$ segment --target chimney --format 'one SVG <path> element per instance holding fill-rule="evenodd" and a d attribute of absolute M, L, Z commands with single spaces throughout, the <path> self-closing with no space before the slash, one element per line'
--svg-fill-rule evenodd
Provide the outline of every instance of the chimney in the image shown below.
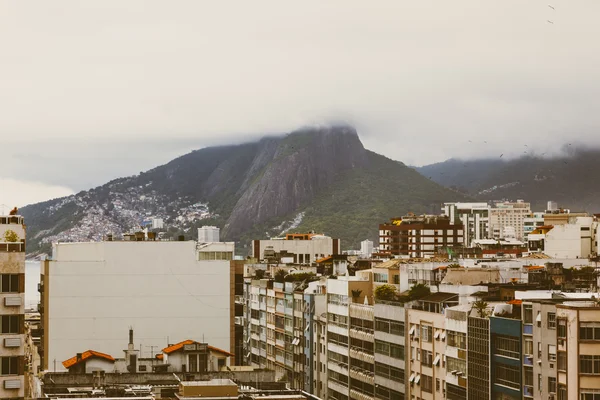
<path fill-rule="evenodd" d="M 133 329 L 134 328 L 130 327 L 129 332 L 129 337 L 128 350 L 134 350 L 133 333 Z"/>
<path fill-rule="evenodd" d="M 82 353 L 77 353 L 76 356 L 76 361 L 78 362 L 82 360 Z"/>

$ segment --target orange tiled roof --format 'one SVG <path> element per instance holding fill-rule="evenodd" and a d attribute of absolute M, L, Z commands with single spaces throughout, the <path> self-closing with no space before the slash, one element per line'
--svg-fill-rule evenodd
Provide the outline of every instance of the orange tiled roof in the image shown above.
<path fill-rule="evenodd" d="M 316 259 L 316 263 L 322 263 L 328 261 L 332 259 L 332 256 L 328 256 L 326 257 L 321 258 L 317 260 Z"/>
<path fill-rule="evenodd" d="M 199 343 L 193 340 L 186 340 L 179 343 L 170 346 L 163 349 L 163 353 L 169 354 L 177 351 L 183 348 L 184 346 L 185 345 L 197 343 Z M 224 354 L 228 356 L 233 356 L 233 354 L 221 349 L 209 345 L 207 346 L 210 351 L 219 352 Z"/>
<path fill-rule="evenodd" d="M 91 358 L 96 357 L 102 358 L 107 360 L 113 362 L 115 361 L 113 357 L 107 354 L 99 352 L 93 350 L 89 350 L 82 353 L 81 357 L 78 361 L 77 356 L 76 356 L 64 361 L 62 363 L 65 368 L 69 368 L 81 362 Z"/>
<path fill-rule="evenodd" d="M 514 299 L 516 300 L 511 300 L 507 302 L 507 304 L 516 305 L 520 305 L 522 304 L 522 300 Z"/>
<path fill-rule="evenodd" d="M 162 360 L 164 357 L 164 355 L 160 353 L 158 354 L 156 354 L 156 358 L 160 360 Z"/>
<path fill-rule="evenodd" d="M 546 267 L 542 266 L 527 266 L 525 267 L 528 271 L 544 269 Z"/>

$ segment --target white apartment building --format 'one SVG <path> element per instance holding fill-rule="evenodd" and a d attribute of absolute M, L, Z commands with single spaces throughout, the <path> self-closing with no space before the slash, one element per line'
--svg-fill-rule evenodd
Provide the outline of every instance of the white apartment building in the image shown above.
<path fill-rule="evenodd" d="M 361 244 L 360 252 L 363 257 L 369 258 L 372 256 L 374 249 L 373 243 L 372 241 L 367 239 L 367 240 L 362 241 Z"/>
<path fill-rule="evenodd" d="M 286 252 L 292 260 L 293 263 L 304 264 L 309 264 L 327 256 L 342 254 L 340 240 L 336 239 L 320 234 L 309 233 L 307 234 L 288 234 L 283 238 L 274 238 L 266 240 L 253 240 L 252 245 L 252 257 L 259 260 L 263 260 L 276 253 Z"/>
<path fill-rule="evenodd" d="M 594 235 L 597 223 L 595 222 L 593 217 L 576 216 L 568 219 L 568 223 L 555 225 L 544 234 L 541 238 L 536 235 L 530 239 L 544 240 L 543 248 L 543 252 L 547 255 L 554 258 L 560 258 L 575 259 L 588 258 L 594 250 L 595 246 L 595 239 Z"/>
<path fill-rule="evenodd" d="M 490 208 L 487 203 L 483 202 L 473 203 L 462 203 L 444 203 L 442 210 L 443 214 L 450 217 L 450 224 L 462 222 L 464 229 L 464 234 L 463 238 L 465 247 L 471 247 L 472 240 L 489 238 L 490 226 Z"/>
<path fill-rule="evenodd" d="M 524 226 L 525 218 L 531 214 L 530 203 L 518 199 L 517 202 L 501 202 L 495 203 L 493 208 L 490 209 L 490 217 L 489 221 L 490 231 L 490 237 L 496 239 L 514 236 L 517 240 L 523 240 L 524 234 Z"/>
<path fill-rule="evenodd" d="M 40 290 L 42 295 L 41 316 L 43 329 L 42 346 L 42 369 L 47 370 L 62 370 L 62 362 L 77 354 L 89 350 L 110 354 L 120 354 L 123 349 L 123 340 L 130 328 L 134 329 L 143 353 L 189 339 L 213 345 L 224 350 L 234 352 L 234 267 L 230 261 L 233 257 L 234 243 L 219 243 L 200 245 L 193 241 L 107 241 L 90 243 L 60 243 L 53 245 L 52 259 L 42 261 Z"/>
<path fill-rule="evenodd" d="M 24 343 L 25 339 L 24 330 L 25 252 L 25 227 L 23 217 L 18 215 L 0 215 L 0 333 L 2 342 L 0 342 L 0 398 L 24 399 L 25 393 L 25 381 L 24 377 L 25 361 Z"/>

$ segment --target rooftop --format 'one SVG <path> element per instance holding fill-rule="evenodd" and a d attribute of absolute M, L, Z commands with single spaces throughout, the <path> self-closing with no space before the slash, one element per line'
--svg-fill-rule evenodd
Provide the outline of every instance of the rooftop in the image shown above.
<path fill-rule="evenodd" d="M 99 352 L 92 350 L 88 350 L 81 354 L 81 356 L 77 355 L 67 360 L 62 363 L 65 368 L 70 368 L 75 365 L 86 360 L 93 358 L 101 358 L 113 362 L 115 361 L 113 357 L 107 354 Z"/>

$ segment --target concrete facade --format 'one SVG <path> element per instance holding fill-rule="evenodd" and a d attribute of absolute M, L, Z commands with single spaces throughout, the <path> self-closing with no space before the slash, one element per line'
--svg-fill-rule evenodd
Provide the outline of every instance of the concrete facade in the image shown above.
<path fill-rule="evenodd" d="M 25 397 L 25 352 L 24 348 L 25 340 L 24 306 L 25 272 L 25 227 L 23 217 L 16 215 L 6 216 L 0 214 L 0 341 L 0 394 L 0 398 L 17 398 L 21 399 Z"/>
<path fill-rule="evenodd" d="M 205 256 L 194 241 L 182 242 L 143 241 L 139 242 L 114 241 L 90 243 L 61 243 L 54 245 L 52 259 L 42 262 L 42 322 L 44 331 L 42 341 L 43 370 L 61 369 L 61 361 L 89 349 L 109 354 L 118 354 L 122 352 L 124 340 L 130 327 L 135 328 L 138 343 L 144 353 L 152 348 L 161 349 L 169 343 L 190 339 L 210 343 L 215 346 L 233 352 L 232 281 L 234 275 L 231 271 L 230 261 L 225 259 L 211 259 L 214 251 Z M 222 254 L 218 258 L 232 258 Z"/>

